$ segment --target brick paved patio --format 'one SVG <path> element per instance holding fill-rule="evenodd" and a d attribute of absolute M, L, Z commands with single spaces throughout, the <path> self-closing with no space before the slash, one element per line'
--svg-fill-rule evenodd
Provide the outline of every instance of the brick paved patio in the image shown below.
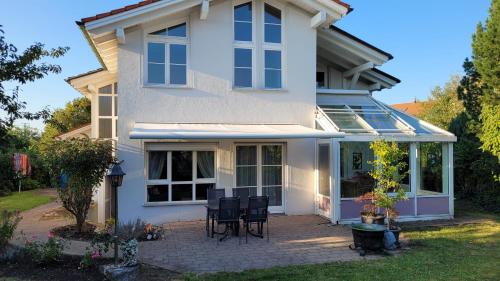
<path fill-rule="evenodd" d="M 205 272 L 233 271 L 291 265 L 321 263 L 375 258 L 371 256 L 363 258 L 347 247 L 352 241 L 351 231 L 347 226 L 336 225 L 332 226 L 324 219 L 318 216 L 312 215 L 308 216 L 272 216 L 269 223 L 270 241 L 250 236 L 247 245 L 243 235 L 240 246 L 236 236 L 226 241 L 220 242 L 218 246 L 215 238 L 207 238 L 205 232 L 205 221 L 178 222 L 165 225 L 166 231 L 166 239 L 161 241 L 145 242 L 140 243 L 140 249 L 141 261 L 175 271 L 204 273 Z"/>

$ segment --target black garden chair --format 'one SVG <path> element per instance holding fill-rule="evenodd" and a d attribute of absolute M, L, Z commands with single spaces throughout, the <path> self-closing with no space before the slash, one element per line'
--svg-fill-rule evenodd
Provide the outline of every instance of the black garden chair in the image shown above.
<path fill-rule="evenodd" d="M 246 227 L 246 243 L 248 243 L 248 234 L 258 237 L 263 238 L 263 224 L 266 223 L 267 241 L 269 241 L 268 213 L 269 200 L 269 196 L 253 196 L 249 198 L 248 203 L 248 207 L 244 222 Z M 257 234 L 252 233 L 250 228 L 253 222 L 257 224 L 258 232 Z"/>
<path fill-rule="evenodd" d="M 239 229 L 240 211 L 240 198 L 236 197 L 224 197 L 219 199 L 219 210 L 216 217 L 217 227 L 217 244 L 228 236 L 230 231 L 236 232 L 237 229 Z M 219 225 L 225 224 L 225 229 L 223 233 L 219 232 Z M 219 234 L 224 234 L 224 237 L 219 239 Z M 241 239 L 239 235 L 239 243 L 241 243 Z"/>
<path fill-rule="evenodd" d="M 219 199 L 225 196 L 225 189 L 208 189 L 207 192 L 207 200 L 208 206 L 218 206 L 219 204 Z M 217 214 L 217 210 L 207 208 L 206 223 L 206 229 L 207 237 L 211 236 L 210 235 L 210 219 L 212 219 L 212 231 L 211 235 L 213 239 L 214 229 L 214 221 L 215 217 Z"/>
<path fill-rule="evenodd" d="M 232 193 L 233 197 L 239 197 L 240 199 L 240 205 L 245 207 L 248 206 L 248 200 L 250 195 L 250 191 L 248 187 L 237 187 L 239 188 L 234 188 L 232 189 Z M 241 216 L 242 219 L 244 219 L 245 215 L 245 213 L 242 213 Z"/>

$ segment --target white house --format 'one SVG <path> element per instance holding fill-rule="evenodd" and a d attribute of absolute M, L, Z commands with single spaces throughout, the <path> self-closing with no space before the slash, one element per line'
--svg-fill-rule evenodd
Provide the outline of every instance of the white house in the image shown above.
<path fill-rule="evenodd" d="M 403 220 L 449 218 L 453 216 L 453 144 L 455 136 L 432 125 L 398 111 L 374 99 L 371 93 L 395 86 L 400 80 L 376 68 L 392 59 L 391 55 L 336 27 L 335 23 L 351 11 L 350 6 L 338 0 L 149 0 L 81 20 L 77 23 L 103 68 L 66 79 L 73 87 L 92 101 L 91 138 L 113 139 L 126 176 L 118 193 L 120 221 L 139 217 L 152 223 L 171 221 L 200 219 L 205 217 L 206 192 L 207 188 L 224 188 L 229 196 L 233 187 L 250 187 L 254 194 L 270 196 L 271 212 L 293 215 L 318 214 L 340 224 L 359 219 L 360 205 L 352 200 L 373 187 L 373 180 L 367 175 L 373 155 L 368 142 L 378 138 L 397 140 L 410 155 L 407 159 L 410 175 L 404 182 L 410 200 L 398 205 Z M 100 222 L 110 215 L 110 190 L 104 182 L 96 197 Z"/>

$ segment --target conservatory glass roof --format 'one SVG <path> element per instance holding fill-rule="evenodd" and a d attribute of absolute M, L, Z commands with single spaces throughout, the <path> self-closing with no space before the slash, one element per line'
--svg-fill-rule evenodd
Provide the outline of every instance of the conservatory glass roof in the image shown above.
<path fill-rule="evenodd" d="M 317 123 L 322 129 L 343 132 L 349 135 L 389 135 L 413 138 L 439 139 L 452 141 L 456 140 L 454 135 L 423 121 L 392 108 L 376 100 L 370 94 L 330 94 L 332 95 L 323 96 L 318 99 L 317 113 L 316 118 Z"/>
<path fill-rule="evenodd" d="M 321 114 L 325 114 L 331 122 L 334 127 L 339 131 L 349 133 L 366 133 L 379 134 L 390 133 L 413 134 L 414 128 L 396 115 L 393 114 L 391 109 L 373 99 L 367 95 L 362 96 L 352 97 L 348 99 L 334 99 L 332 104 L 319 106 L 319 110 Z"/>

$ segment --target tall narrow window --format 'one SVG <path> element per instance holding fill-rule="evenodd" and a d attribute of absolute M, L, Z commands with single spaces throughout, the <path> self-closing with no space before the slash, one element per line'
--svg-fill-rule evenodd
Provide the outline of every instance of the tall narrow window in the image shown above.
<path fill-rule="evenodd" d="M 244 4 L 238 5 L 234 7 L 234 41 L 243 41 L 252 42 L 252 4 L 253 3 L 249 2 Z"/>
<path fill-rule="evenodd" d="M 281 65 L 281 51 L 277 50 L 265 50 L 265 88 L 282 88 L 282 83 L 281 79 L 282 75 Z"/>
<path fill-rule="evenodd" d="M 252 49 L 236 48 L 234 50 L 234 86 L 243 88 L 248 87 L 252 87 Z"/>
<path fill-rule="evenodd" d="M 264 26 L 264 32 L 265 42 L 270 43 L 281 43 L 281 11 L 278 9 L 268 4 L 265 4 Z"/>
<path fill-rule="evenodd" d="M 98 119 L 97 128 L 98 138 L 108 139 L 117 137 L 117 83 L 113 83 L 99 88 L 98 91 L 98 99 L 97 104 L 99 120 Z"/>
<path fill-rule="evenodd" d="M 282 17 L 281 10 L 266 3 L 264 5 L 264 73 L 264 87 L 268 89 L 277 89 L 282 88 L 282 29 Z"/>
<path fill-rule="evenodd" d="M 147 83 L 151 84 L 168 85 L 186 85 L 187 83 L 187 35 L 187 24 L 183 23 L 148 33 L 147 39 L 155 42 L 147 42 Z"/>

